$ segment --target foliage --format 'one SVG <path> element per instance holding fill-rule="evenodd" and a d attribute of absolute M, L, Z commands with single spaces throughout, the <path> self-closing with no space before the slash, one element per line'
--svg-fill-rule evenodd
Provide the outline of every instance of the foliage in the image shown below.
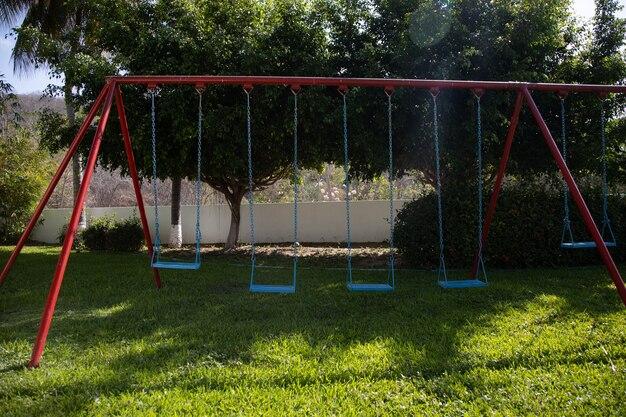
<path fill-rule="evenodd" d="M 38 149 L 26 131 L 19 131 L 15 137 L 7 141 L 0 141 L 0 242 L 12 242 L 19 238 L 47 184 L 51 171 L 48 156 L 45 152 Z"/>
<path fill-rule="evenodd" d="M 16 131 L 19 126 L 19 123 L 21 119 L 20 106 L 16 96 L 13 92 L 13 88 L 12 85 L 4 80 L 4 74 L 0 74 L 0 140 L 9 140 L 9 138 L 16 135 Z"/>
<path fill-rule="evenodd" d="M 3 287 L 0 308 L 0 366 L 1 416 L 152 416 L 157 415 L 326 416 L 423 416 L 616 416 L 625 415 L 623 372 L 626 368 L 626 312 L 603 268 L 494 271 L 489 288 L 459 291 L 440 289 L 431 271 L 397 270 L 397 291 L 392 294 L 357 294 L 346 292 L 342 273 L 317 267 L 319 260 L 311 260 L 308 268 L 299 268 L 298 294 L 287 296 L 250 294 L 248 271 L 233 264 L 250 260 L 214 254 L 200 271 L 178 271 L 164 279 L 164 289 L 155 289 L 145 255 L 84 252 L 71 256 L 40 370 L 25 370 L 48 286 L 41 282 L 53 271 L 59 248 L 26 247 Z M 291 259 L 283 259 L 271 273 L 290 275 Z M 9 257 L 12 248 L 0 248 L 0 265 Z"/>
<path fill-rule="evenodd" d="M 139 219 L 136 215 L 132 217 L 115 222 L 108 232 L 106 240 L 107 242 L 107 249 L 120 252 L 136 252 L 140 250 L 144 244 L 144 233 Z"/>
<path fill-rule="evenodd" d="M 136 252 L 140 250 L 144 243 L 144 233 L 138 217 L 134 216 L 127 219 L 115 220 L 115 215 L 105 216 L 91 219 L 89 225 L 79 233 L 83 243 L 88 250 L 97 251 L 107 250 L 119 252 Z M 66 233 L 61 232 L 63 240 Z"/>
<path fill-rule="evenodd" d="M 543 177 L 539 180 L 522 182 L 513 181 L 503 188 L 499 197 L 484 254 L 486 267 L 515 268 L 567 265 L 583 265 L 601 262 L 596 250 L 564 250 L 559 246 L 563 228 L 563 198 L 560 182 Z M 439 249 L 436 195 L 432 193 L 405 205 L 396 218 L 395 230 L 396 244 L 400 253 L 416 266 L 438 267 Z M 445 189 L 442 195 L 445 253 L 447 266 L 455 268 L 470 268 L 477 249 L 477 210 L 476 195 L 466 189 Z M 609 196 L 609 217 L 619 245 L 611 251 L 616 260 L 626 260 L 626 251 L 622 243 L 626 237 L 626 201 L 618 194 Z M 596 222 L 601 225 L 601 191 L 596 181 L 595 187 L 582 191 Z M 591 237 L 586 230 L 578 211 L 570 196 L 570 212 L 574 236 L 577 241 L 590 241 Z M 485 201 L 489 201 L 492 193 L 485 193 Z"/>
<path fill-rule="evenodd" d="M 114 215 L 109 216 L 104 216 L 97 218 L 92 218 L 87 228 L 80 232 L 86 247 L 91 250 L 105 250 L 109 248 L 109 244 L 108 240 L 109 234 L 115 223 Z"/>

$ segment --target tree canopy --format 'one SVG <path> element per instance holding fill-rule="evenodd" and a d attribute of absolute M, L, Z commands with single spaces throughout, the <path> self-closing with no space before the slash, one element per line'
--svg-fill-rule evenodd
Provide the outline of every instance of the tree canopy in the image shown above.
<path fill-rule="evenodd" d="M 626 77 L 626 67 L 622 50 L 624 43 L 624 21 L 615 17 L 618 6 L 616 0 L 597 0 L 597 11 L 592 30 L 587 30 L 571 15 L 568 2 L 520 0 L 412 1 L 408 0 L 218 1 L 110 0 L 88 3 L 98 21 L 89 27 L 88 37 L 105 53 L 107 63 L 120 74 L 180 74 L 287 75 L 501 80 L 505 81 L 622 83 Z M 244 94 L 240 86 L 209 86 L 203 96 L 203 180 L 225 195 L 233 211 L 232 244 L 238 234 L 239 204 L 248 191 Z M 292 162 L 292 94 L 288 88 L 256 86 L 251 95 L 254 187 L 259 189 L 290 173 Z M 162 86 L 156 98 L 159 177 L 195 176 L 197 96 L 192 86 Z M 334 88 L 306 88 L 299 97 L 300 165 L 310 168 L 321 167 L 323 162 L 343 163 L 340 97 Z M 426 181 L 434 182 L 431 99 L 426 91 L 399 90 L 393 97 L 395 175 L 414 168 L 422 172 Z M 351 89 L 348 96 L 348 121 L 352 175 L 370 179 L 386 170 L 386 96 L 376 89 Z M 439 97 L 444 181 L 466 184 L 474 162 L 476 129 L 475 100 L 470 91 L 444 91 Z M 591 171 L 597 163 L 598 129 L 589 127 L 599 122 L 595 97 L 568 97 L 568 115 L 572 137 L 572 166 L 581 171 Z M 487 92 L 482 99 L 484 150 L 487 174 L 492 173 L 500 154 L 514 100 L 513 94 Z M 150 103 L 144 86 L 122 88 L 140 175 L 151 176 Z M 554 166 L 538 129 L 528 113 L 523 113 L 510 166 L 518 174 L 553 171 Z M 118 140 L 105 140 L 100 161 L 105 167 L 125 169 L 126 159 Z M 560 126 L 558 99 L 549 94 L 536 94 L 535 98 L 555 134 Z M 92 98 L 102 85 L 103 79 L 90 78 L 84 96 Z M 624 102 L 610 97 L 606 113 L 612 117 L 624 108 Z M 616 138 L 609 137 L 615 167 L 623 157 Z M 120 134 L 115 123 L 108 124 L 111 138 Z"/>

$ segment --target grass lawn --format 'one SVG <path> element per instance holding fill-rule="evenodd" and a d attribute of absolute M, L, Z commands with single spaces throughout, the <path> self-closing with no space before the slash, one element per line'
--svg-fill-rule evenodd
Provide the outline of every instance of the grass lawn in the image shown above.
<path fill-rule="evenodd" d="M 163 289 L 155 289 L 145 256 L 133 254 L 78 253 L 71 258 L 39 370 L 26 369 L 59 250 L 55 247 L 27 247 L 0 291 L 0 416 L 57 416 L 294 415 L 451 415 L 540 415 L 626 416 L 626 312 L 604 268 L 491 271 L 489 287 L 469 290 L 440 290 L 432 272 L 398 270 L 396 293 L 350 293 L 344 288 L 345 271 L 317 268 L 314 258 L 302 263 L 296 295 L 250 294 L 247 289 L 249 269 L 237 265 L 243 258 L 209 255 L 200 271 L 162 271 Z M 289 282 L 290 269 L 263 269 Z M 10 248 L 0 246 L 0 267 L 10 255 Z M 288 267 L 291 261 L 274 260 Z"/>

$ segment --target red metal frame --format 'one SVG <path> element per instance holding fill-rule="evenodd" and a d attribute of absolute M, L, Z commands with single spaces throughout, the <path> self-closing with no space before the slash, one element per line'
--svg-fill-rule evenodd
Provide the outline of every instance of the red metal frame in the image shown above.
<path fill-rule="evenodd" d="M 622 301 L 626 306 L 626 287 L 577 186 L 562 156 L 529 91 L 578 92 L 605 94 L 610 93 L 626 93 L 626 86 L 614 86 L 578 84 L 574 85 L 510 82 L 434 80 L 350 78 L 290 77 L 206 76 L 116 76 L 107 78 L 107 82 L 79 131 L 0 276 L 0 286 L 3 283 L 63 173 L 82 140 L 98 109 L 102 106 L 102 113 L 91 148 L 83 179 L 53 278 L 30 361 L 29 368 L 38 366 L 43 351 L 77 227 L 79 218 L 96 163 L 99 149 L 114 99 L 117 107 L 128 163 L 150 257 L 153 249 L 138 178 L 124 106 L 119 85 L 141 84 L 151 87 L 168 84 L 207 85 L 227 84 L 241 86 L 245 89 L 251 89 L 255 85 L 309 86 L 333 86 L 344 90 L 350 87 L 379 87 L 387 91 L 399 88 L 416 88 L 429 90 L 451 89 L 517 91 L 517 97 L 498 172 L 481 239 L 485 248 L 492 218 L 494 214 L 522 105 L 526 101 L 566 182 L 592 236 Z M 161 287 L 159 271 L 153 267 L 154 279 L 157 287 Z M 472 268 L 474 277 L 478 262 L 478 253 Z"/>

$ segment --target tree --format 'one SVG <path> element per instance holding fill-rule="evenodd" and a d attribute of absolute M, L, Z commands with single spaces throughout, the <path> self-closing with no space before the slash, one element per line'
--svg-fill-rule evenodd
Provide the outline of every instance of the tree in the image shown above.
<path fill-rule="evenodd" d="M 20 26 L 14 30 L 16 41 L 12 57 L 16 71 L 25 71 L 32 67 L 49 66 L 51 78 L 64 78 L 64 85 L 60 88 L 50 85 L 48 91 L 50 95 L 63 94 L 65 100 L 66 116 L 70 125 L 77 126 L 76 113 L 84 80 L 102 69 L 102 74 L 107 72 L 106 60 L 100 59 L 100 52 L 94 44 L 90 44 L 87 34 L 89 30 L 90 2 L 77 0 L 67 1 L 58 0 L 46 1 L 21 0 L 4 2 L 0 14 L 8 24 L 13 21 L 19 13 L 25 12 L 25 16 Z M 77 153 L 72 162 L 74 199 L 76 199 L 82 178 L 81 154 Z M 86 219 L 83 211 L 79 224 L 83 229 L 86 225 Z"/>
<path fill-rule="evenodd" d="M 4 74 L 0 74 L 0 139 L 4 139 L 5 141 L 9 141 L 9 137 L 14 136 L 14 131 L 17 126 L 21 116 L 18 111 L 19 109 L 19 105 L 17 98 L 13 92 L 13 86 L 4 80 Z"/>
<path fill-rule="evenodd" d="M 192 3 L 184 1 L 170 2 L 118 2 L 115 7 L 103 4 L 103 13 L 110 13 L 101 29 L 102 33 L 116 35 L 103 41 L 115 60 L 128 74 L 219 74 L 326 75 L 326 43 L 323 24 L 317 9 L 308 2 L 279 1 L 273 2 L 239 1 Z M 225 195 L 231 210 L 231 225 L 226 247 L 234 247 L 238 242 L 241 200 L 249 193 L 246 148 L 245 97 L 241 87 L 209 87 L 203 98 L 204 123 L 203 128 L 202 180 Z M 256 87 L 252 94 L 253 158 L 254 189 L 259 190 L 292 172 L 292 144 L 292 94 L 289 89 Z M 197 96 L 192 86 L 175 87 L 163 86 L 156 97 L 158 147 L 157 156 L 158 174 L 161 179 L 183 177 L 193 179 L 195 175 Z M 300 103 L 301 123 L 298 130 L 305 139 L 300 144 L 300 164 L 304 167 L 318 167 L 328 156 L 327 148 L 340 149 L 337 139 L 324 134 L 320 127 L 327 120 L 323 112 L 338 95 L 334 89 L 311 89 L 303 93 Z M 124 98 L 132 135 L 138 139 L 133 144 L 140 174 L 149 178 L 152 172 L 150 138 L 149 100 L 144 87 L 124 88 Z M 100 164 L 112 169 L 118 167 L 125 169 L 126 159 L 117 142 L 104 141 Z M 108 131 L 115 134 L 115 126 Z"/>

